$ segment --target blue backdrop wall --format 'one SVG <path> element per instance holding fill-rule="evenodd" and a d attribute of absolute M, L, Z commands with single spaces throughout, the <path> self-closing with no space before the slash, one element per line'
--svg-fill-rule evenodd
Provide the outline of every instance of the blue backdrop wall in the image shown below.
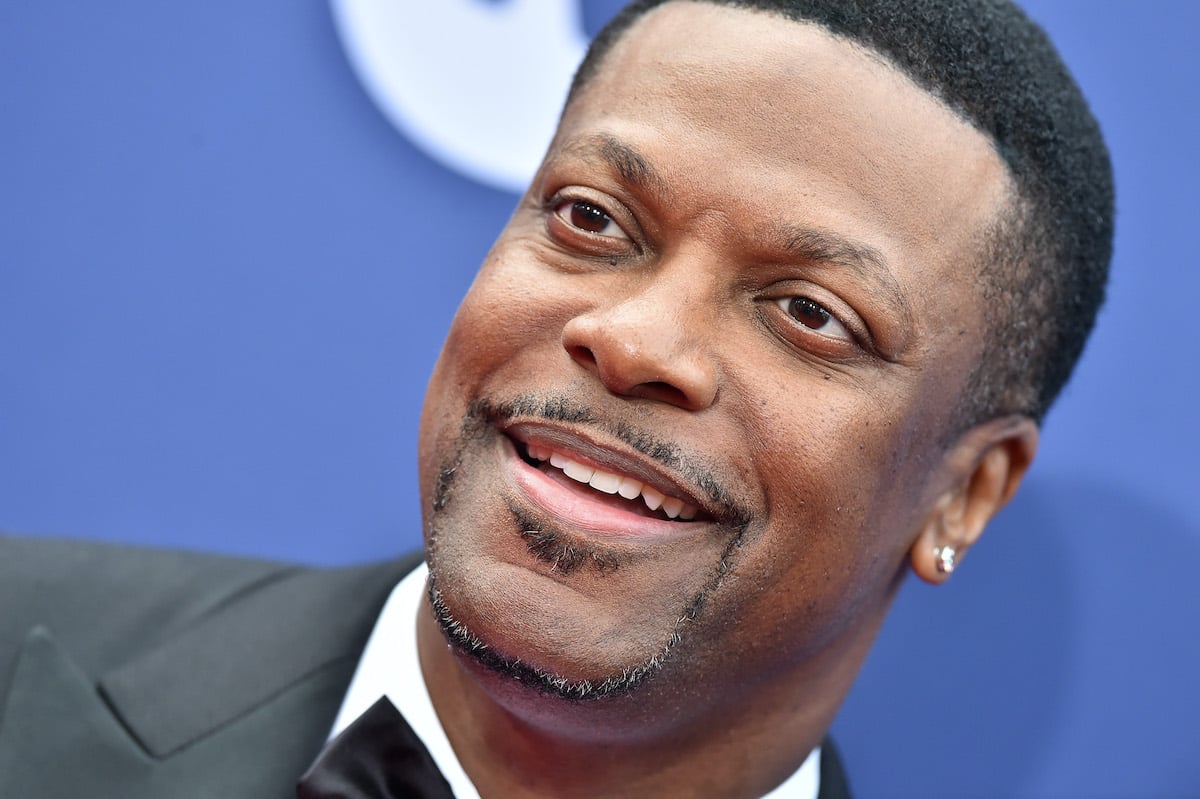
<path fill-rule="evenodd" d="M 593 0 L 447 0 L 437 3 L 74 3 L 0 4 L 0 526 L 11 532 L 110 539 L 331 564 L 387 556 L 417 545 L 414 450 L 421 390 L 457 301 L 516 198 L 513 187 L 542 143 L 573 57 L 618 4 Z M 1038 462 L 1020 495 L 945 589 L 909 585 L 835 728 L 861 796 L 1200 796 L 1200 427 L 1193 406 L 1199 380 L 1196 248 L 1200 69 L 1193 40 L 1200 14 L 1189 0 L 1146 3 L 1027 0 L 1026 7 L 1055 37 L 1102 121 L 1116 162 L 1119 217 L 1111 297 L 1076 378 L 1048 420 Z"/>

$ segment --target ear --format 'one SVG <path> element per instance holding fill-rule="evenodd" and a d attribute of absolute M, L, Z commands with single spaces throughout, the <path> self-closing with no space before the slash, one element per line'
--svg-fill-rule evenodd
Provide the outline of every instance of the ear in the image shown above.
<path fill-rule="evenodd" d="M 979 537 L 988 522 L 1013 496 L 1034 458 L 1039 438 L 1038 425 L 1029 417 L 1015 415 L 988 420 L 966 431 L 951 448 L 945 462 L 949 479 L 946 487 L 937 499 L 909 554 L 912 570 L 930 584 L 942 584 Z"/>

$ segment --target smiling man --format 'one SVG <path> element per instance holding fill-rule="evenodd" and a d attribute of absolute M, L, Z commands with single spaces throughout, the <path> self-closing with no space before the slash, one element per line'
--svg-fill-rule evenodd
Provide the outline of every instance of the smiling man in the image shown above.
<path fill-rule="evenodd" d="M 898 53 L 857 42 L 855 12 L 779 2 L 777 14 L 706 3 L 674 2 L 619 18 L 583 67 L 546 159 L 459 311 L 429 390 L 422 430 L 422 472 L 433 607 L 418 623 L 430 692 L 466 769 L 502 796 L 519 796 L 536 774 L 535 795 L 762 796 L 795 773 L 828 729 L 906 571 L 940 583 L 1015 489 L 1037 449 L 1037 420 L 1053 387 L 1040 382 L 1062 346 L 1053 327 L 1089 325 L 1107 256 L 1107 219 L 1096 220 L 1092 273 L 1033 274 L 1068 244 L 1029 244 L 1042 176 L 1014 173 L 1041 153 L 1006 154 L 1013 142 L 995 140 L 981 97 L 960 96 L 962 77 L 990 67 L 938 63 L 915 75 Z M 883 3 L 898 23 L 940 25 L 938 35 L 966 32 L 978 47 L 984 23 L 1026 24 L 1005 8 L 932 9 L 933 22 Z M 1092 303 L 1083 313 L 1065 306 L 1060 279 Z M 1105 155 L 1093 130 L 1087 145 L 1103 180 Z M 1093 202 L 1107 212 L 1107 184 L 1099 183 Z M 879 35 L 930 37 L 932 32 L 903 29 Z M 780 17 L 817 15 L 820 25 Z M 923 41 L 907 48 L 964 46 Z"/>
<path fill-rule="evenodd" d="M 376 623 L 379 606 L 403 567 L 287 579 L 243 565 L 224 568 L 222 600 L 167 617 L 164 628 L 196 626 L 301 578 L 303 603 L 258 599 L 260 624 L 272 626 L 257 660 L 304 663 L 297 685 L 345 649 L 355 657 L 294 712 L 323 735 L 337 706 L 336 738 L 305 777 L 300 796 L 577 796 L 834 797 L 847 788 L 824 736 L 907 572 L 942 583 L 1019 484 L 1036 451 L 1039 422 L 1080 352 L 1102 296 L 1111 240 L 1111 182 L 1106 151 L 1082 99 L 1043 35 L 1005 2 L 636 2 L 600 35 L 580 70 L 546 159 L 461 305 L 431 381 L 421 424 L 420 459 L 427 566 L 404 578 Z M 260 687 L 241 699 L 242 714 L 208 708 L 208 728 L 172 716 L 192 712 L 172 697 L 152 710 L 133 711 L 158 665 L 101 679 L 101 693 L 155 758 L 204 750 L 218 728 L 280 730 L 261 708 L 284 689 Z M 246 781 L 219 783 L 223 795 L 265 796 L 297 777 L 282 766 L 312 758 L 310 731 L 268 758 L 213 757 Z M 247 682 L 224 633 L 210 630 L 208 649 L 155 634 L 220 673 L 197 679 L 215 695 Z M 331 595 L 350 619 L 340 645 L 301 643 L 328 631 L 278 632 L 327 611 Z M 0 778 L 26 767 L 4 746 L 13 723 L 0 730 Z M 158 560 L 151 573 L 199 569 Z M 14 681 L 35 655 L 28 638 Z M 155 783 L 133 764 L 129 785 Z M 179 779 L 200 785 L 196 764 Z"/>

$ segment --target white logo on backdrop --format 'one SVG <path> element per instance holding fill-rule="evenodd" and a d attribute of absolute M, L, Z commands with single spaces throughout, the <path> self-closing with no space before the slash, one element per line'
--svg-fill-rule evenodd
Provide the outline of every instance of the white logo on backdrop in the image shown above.
<path fill-rule="evenodd" d="M 565 0 L 510 0 L 490 3 L 479 0 L 438 0 L 420 3 L 407 0 L 334 0 L 332 5 L 336 27 L 353 69 L 385 116 L 421 149 L 447 166 L 487 185 L 523 192 L 549 143 L 571 76 L 587 47 L 578 3 Z"/>

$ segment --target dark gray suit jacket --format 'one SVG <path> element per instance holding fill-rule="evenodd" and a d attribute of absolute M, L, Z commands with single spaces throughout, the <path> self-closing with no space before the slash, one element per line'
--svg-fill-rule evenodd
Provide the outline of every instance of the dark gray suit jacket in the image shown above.
<path fill-rule="evenodd" d="M 378 613 L 394 585 L 420 561 L 419 553 L 396 561 L 344 569 L 320 570 L 247 560 L 72 541 L 0 538 L 0 799 L 295 799 L 295 783 L 322 748 Z M 831 742 L 825 741 L 821 766 L 821 799 L 848 797 L 844 775 Z"/>
<path fill-rule="evenodd" d="M 419 558 L 338 570 L 314 570 L 269 563 L 76 542 L 0 538 L 0 797 L 7 799 L 161 799 L 168 797 L 239 799 L 295 799 L 295 783 L 323 745 L 365 642 L 391 589 Z"/>

